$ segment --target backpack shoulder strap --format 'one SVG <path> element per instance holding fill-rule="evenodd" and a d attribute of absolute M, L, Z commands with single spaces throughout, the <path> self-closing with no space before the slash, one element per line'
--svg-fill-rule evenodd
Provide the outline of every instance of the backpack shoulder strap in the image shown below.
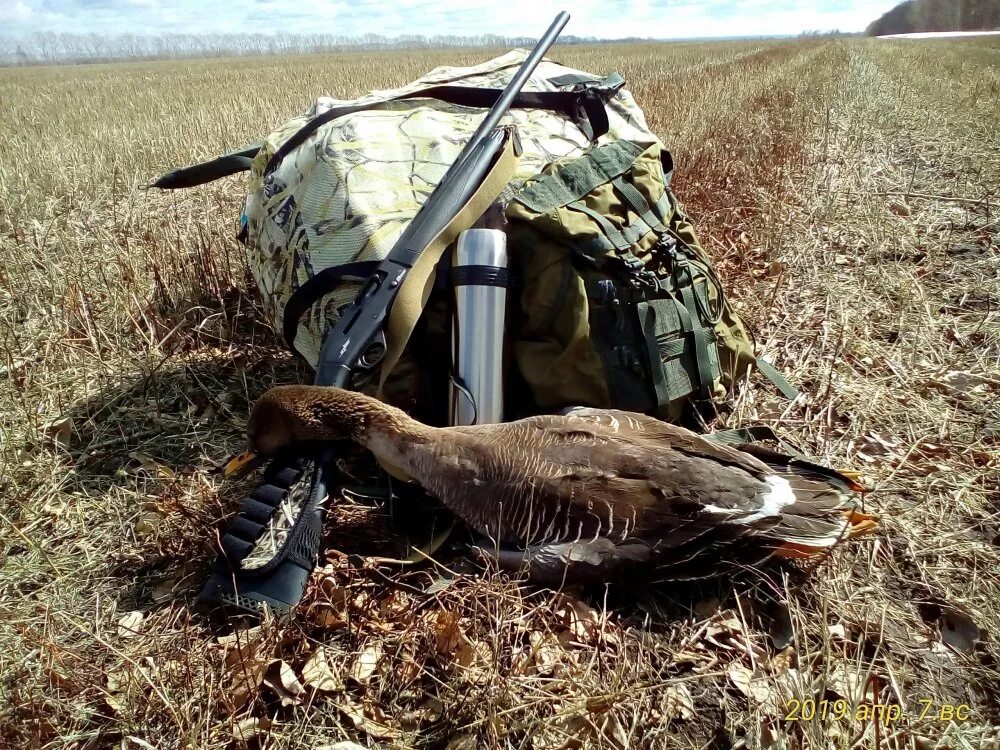
<path fill-rule="evenodd" d="M 177 169 L 163 175 L 148 186 L 168 190 L 187 188 L 203 184 L 250 169 L 253 159 L 263 146 L 263 141 L 259 141 L 208 161 Z"/>
<path fill-rule="evenodd" d="M 572 91 L 522 91 L 513 99 L 512 108 L 548 110 L 562 112 L 593 142 L 608 132 L 610 125 L 605 105 L 626 83 L 618 73 L 601 80 L 576 81 Z M 441 85 L 404 93 L 400 95 L 359 104 L 334 107 L 312 118 L 279 147 L 265 166 L 264 175 L 271 174 L 285 158 L 325 124 L 344 116 L 373 109 L 388 102 L 419 98 L 430 98 L 456 105 L 487 109 L 491 108 L 503 91 L 494 89 L 452 85 Z M 159 178 L 149 186 L 163 189 L 182 189 L 207 183 L 251 168 L 252 160 L 264 144 L 260 141 L 211 160 L 175 170 Z"/>

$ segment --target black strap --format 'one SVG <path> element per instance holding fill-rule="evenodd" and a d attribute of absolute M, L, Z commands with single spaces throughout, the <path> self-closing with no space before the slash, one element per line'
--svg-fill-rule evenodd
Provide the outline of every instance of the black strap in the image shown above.
<path fill-rule="evenodd" d="M 284 307 L 282 333 L 288 346 L 295 352 L 294 342 L 301 319 L 308 309 L 333 289 L 337 282 L 345 278 L 353 278 L 367 280 L 379 265 L 379 261 L 360 261 L 327 268 L 313 276 L 292 293 Z"/>
<path fill-rule="evenodd" d="M 746 444 L 752 444 L 764 441 L 772 441 L 777 443 L 781 448 L 794 457 L 802 458 L 804 454 L 798 447 L 791 444 L 785 439 L 779 436 L 774 429 L 766 425 L 754 425 L 747 427 L 717 431 L 705 435 L 706 438 L 714 442 L 735 446 Z"/>
<path fill-rule="evenodd" d="M 254 157 L 260 150 L 263 145 L 262 141 L 244 147 L 211 160 L 190 166 L 176 169 L 160 177 L 148 187 L 170 190 L 186 188 L 207 183 L 217 179 L 250 169 Z"/>
<path fill-rule="evenodd" d="M 263 171 L 265 176 L 273 172 L 285 157 L 297 148 L 322 126 L 340 117 L 375 108 L 387 102 L 416 98 L 431 98 L 455 105 L 488 109 L 494 105 L 502 93 L 502 89 L 492 89 L 445 85 L 423 89 L 387 99 L 364 104 L 333 108 L 314 117 L 293 135 L 274 153 Z M 533 92 L 522 91 L 513 99 L 512 108 L 549 110 L 563 112 L 573 120 L 592 142 L 608 132 L 609 122 L 604 102 L 614 95 L 625 81 L 619 85 L 616 77 L 613 87 L 605 88 L 595 86 L 576 91 Z"/>

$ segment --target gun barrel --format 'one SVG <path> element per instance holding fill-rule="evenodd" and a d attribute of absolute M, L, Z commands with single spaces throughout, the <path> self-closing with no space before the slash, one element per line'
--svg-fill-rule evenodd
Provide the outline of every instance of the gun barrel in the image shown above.
<path fill-rule="evenodd" d="M 569 14 L 564 11 L 557 16 L 517 71 L 426 201 L 398 238 L 392 249 L 364 286 L 358 296 L 342 313 L 340 319 L 325 337 L 316 371 L 315 384 L 348 387 L 351 374 L 359 365 L 362 355 L 380 332 L 405 276 L 429 243 L 453 218 L 475 192 L 503 147 L 507 134 L 497 126 L 530 76 L 569 20 Z M 367 369 L 374 366 L 378 358 L 364 364 Z"/>
<path fill-rule="evenodd" d="M 499 125 L 500 121 L 510 108 L 514 100 L 543 57 L 548 51 L 570 19 L 569 12 L 563 11 L 558 14 L 549 27 L 536 44 L 517 72 L 508 83 L 501 95 L 474 133 L 469 142 L 473 146 Z M 456 162 L 456 166 L 464 159 L 464 152 Z"/>

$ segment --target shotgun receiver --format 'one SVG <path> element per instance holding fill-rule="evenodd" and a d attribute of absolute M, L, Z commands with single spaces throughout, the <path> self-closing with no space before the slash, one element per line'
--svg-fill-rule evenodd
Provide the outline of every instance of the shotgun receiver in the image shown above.
<path fill-rule="evenodd" d="M 532 73 L 570 18 L 565 11 L 557 16 L 495 102 L 461 152 L 385 258 L 368 279 L 354 300 L 340 311 L 340 318 L 325 337 L 316 370 L 315 385 L 350 387 L 353 373 L 381 367 L 383 383 L 411 329 L 405 326 L 387 341 L 386 327 L 393 328 L 393 307 L 410 277 L 417 283 L 416 265 L 426 274 L 436 256 L 428 248 L 440 253 L 458 231 L 456 219 L 466 213 L 469 224 L 476 219 L 477 195 L 509 145 L 511 130 L 497 127 Z M 235 614 L 260 615 L 266 607 L 283 613 L 297 604 L 319 555 L 327 495 L 337 483 L 334 445 L 297 445 L 294 452 L 274 458 L 264 473 L 264 483 L 254 491 L 221 539 L 222 551 L 198 600 L 212 608 L 221 606 Z M 253 569 L 242 569 L 241 563 L 265 529 L 272 509 L 286 501 L 291 494 L 299 498 L 294 505 L 302 508 L 282 546 L 266 565 Z M 264 176 L 276 166 L 269 164 Z"/>

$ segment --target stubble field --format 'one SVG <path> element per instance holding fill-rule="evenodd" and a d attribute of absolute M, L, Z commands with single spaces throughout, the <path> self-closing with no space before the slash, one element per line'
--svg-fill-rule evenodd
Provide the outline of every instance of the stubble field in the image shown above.
<path fill-rule="evenodd" d="M 770 567 L 735 580 L 646 590 L 554 592 L 466 566 L 457 547 L 421 570 L 400 572 L 351 554 L 351 536 L 331 524 L 331 551 L 294 621 L 234 632 L 219 629 L 189 608 L 215 551 L 217 531 L 250 485 L 222 482 L 214 469 L 241 444 L 249 404 L 270 385 L 309 377 L 283 350 L 265 320 L 234 234 L 243 189 L 239 177 L 175 195 L 139 189 L 160 173 L 256 140 L 323 93 L 343 98 L 405 82 L 440 64 L 473 64 L 497 53 L 483 50 L 0 70 L 0 748 L 223 748 L 249 742 L 265 748 L 322 748 L 350 739 L 365 747 L 500 748 L 995 748 L 1000 744 L 1000 171 L 1000 40 L 827 41 L 559 47 L 550 56 L 585 71 L 621 72 L 678 166 L 674 185 L 764 354 L 804 391 L 791 405 L 752 379 L 720 426 L 766 423 L 831 465 L 860 469 L 874 490 L 865 501 L 883 520 L 880 532 L 804 570 Z"/>

